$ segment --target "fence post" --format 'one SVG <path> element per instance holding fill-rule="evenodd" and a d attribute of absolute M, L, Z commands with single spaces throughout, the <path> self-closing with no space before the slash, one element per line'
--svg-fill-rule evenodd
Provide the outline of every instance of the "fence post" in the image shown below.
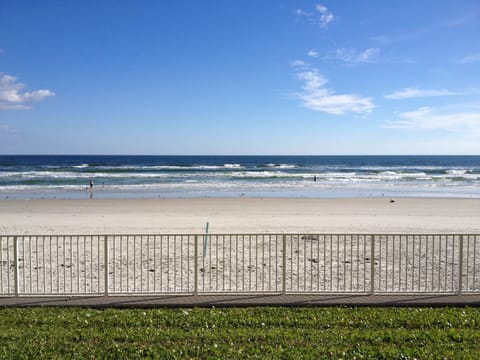
<path fill-rule="evenodd" d="M 194 242 L 194 290 L 193 295 L 198 295 L 198 235 L 195 235 Z"/>
<path fill-rule="evenodd" d="M 108 238 L 106 235 L 103 237 L 104 241 L 104 285 L 105 291 L 103 295 L 108 296 L 109 279 L 109 275 L 108 256 Z M 113 243 L 114 245 L 114 240 Z"/>
<path fill-rule="evenodd" d="M 372 295 L 374 294 L 375 286 L 375 271 L 374 267 L 375 247 L 375 236 L 373 235 L 371 235 L 371 254 L 370 258 L 371 262 L 371 267 L 370 274 L 371 280 L 370 278 L 371 283 L 370 286 L 371 284 L 370 294 Z"/>
<path fill-rule="evenodd" d="M 286 236 L 287 235 L 283 234 L 282 239 L 282 285 L 282 294 L 285 295 L 286 293 Z"/>
<path fill-rule="evenodd" d="M 460 238 L 459 265 L 459 280 L 458 291 L 458 295 L 460 295 L 462 294 L 463 286 L 463 255 L 464 239 L 464 235 L 461 235 Z"/>
<path fill-rule="evenodd" d="M 14 293 L 15 297 L 19 297 L 19 279 L 18 272 L 19 268 L 18 259 L 18 238 L 16 235 L 14 238 Z"/>

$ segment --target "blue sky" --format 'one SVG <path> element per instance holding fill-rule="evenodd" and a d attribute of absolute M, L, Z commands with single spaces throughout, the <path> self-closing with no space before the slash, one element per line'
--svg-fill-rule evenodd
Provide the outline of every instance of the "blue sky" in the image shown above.
<path fill-rule="evenodd" d="M 479 1 L 332 1 L 256 0 L 234 1 L 39 1 L 5 0 L 0 3 L 0 154 L 7 154 L 411 154 L 480 154 L 480 5 Z"/>

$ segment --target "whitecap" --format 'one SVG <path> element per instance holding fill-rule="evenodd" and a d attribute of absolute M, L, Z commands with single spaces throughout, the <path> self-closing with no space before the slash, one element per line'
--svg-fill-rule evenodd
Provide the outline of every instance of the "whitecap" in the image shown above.
<path fill-rule="evenodd" d="M 468 170 L 462 169 L 450 169 L 446 171 L 447 173 L 447 174 L 455 176 L 461 176 L 466 174 Z"/>
<path fill-rule="evenodd" d="M 298 166 L 291 164 L 279 164 L 269 163 L 264 165 L 266 167 L 271 167 L 283 169 L 295 168 L 299 167 Z"/>

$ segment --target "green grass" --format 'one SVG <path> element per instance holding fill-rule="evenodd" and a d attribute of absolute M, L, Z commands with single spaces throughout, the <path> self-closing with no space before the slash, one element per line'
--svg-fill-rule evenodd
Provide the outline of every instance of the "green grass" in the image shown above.
<path fill-rule="evenodd" d="M 244 359 L 248 358 L 315 359 L 329 358 L 360 359 L 480 359 L 480 309 L 472 308 L 280 308 L 257 307 L 251 308 L 118 310 L 114 309 L 101 310 L 70 308 L 28 308 L 22 309 L 8 308 L 0 309 L 0 359 L 74 359 L 103 358 L 115 359 L 154 358 L 162 359 L 205 358 Z"/>

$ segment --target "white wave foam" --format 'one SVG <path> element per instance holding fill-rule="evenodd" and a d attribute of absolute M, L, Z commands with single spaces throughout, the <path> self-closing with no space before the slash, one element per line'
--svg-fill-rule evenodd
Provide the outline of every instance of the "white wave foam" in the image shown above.
<path fill-rule="evenodd" d="M 139 166 L 131 165 L 107 166 L 95 166 L 94 169 L 105 170 L 113 170 L 111 171 L 120 170 L 129 170 L 133 171 L 142 170 L 195 170 L 219 170 L 227 168 L 242 168 L 243 166 L 239 164 L 226 164 L 222 165 L 143 165 Z"/>
<path fill-rule="evenodd" d="M 0 177 L 14 177 L 22 179 L 68 179 L 72 179 L 81 178 L 83 179 L 92 178 L 158 178 L 170 177 L 170 174 L 154 173 L 101 173 L 99 172 L 95 173 L 63 172 L 35 171 L 30 172 L 18 172 L 0 173 Z"/>
<path fill-rule="evenodd" d="M 285 169 L 295 168 L 299 167 L 297 165 L 289 164 L 279 164 L 269 163 L 264 165 L 266 167 L 274 168 Z"/>
<path fill-rule="evenodd" d="M 468 171 L 469 170 L 461 169 L 451 169 L 446 171 L 448 175 L 461 176 L 465 175 Z"/>

